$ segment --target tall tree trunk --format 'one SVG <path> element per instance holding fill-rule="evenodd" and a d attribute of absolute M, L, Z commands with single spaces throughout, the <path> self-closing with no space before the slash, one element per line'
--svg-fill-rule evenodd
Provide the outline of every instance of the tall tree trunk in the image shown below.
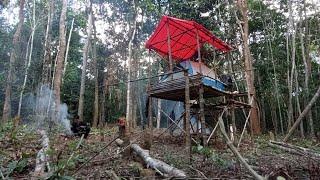
<path fill-rule="evenodd" d="M 136 14 L 134 18 L 133 26 L 131 27 L 132 29 L 132 34 L 130 38 L 130 40 L 128 44 L 128 56 L 127 60 L 128 74 L 127 93 L 126 100 L 126 118 L 127 126 L 130 133 L 130 125 L 132 121 L 132 109 L 131 85 L 131 68 L 132 50 L 132 44 L 135 37 L 137 25 L 137 14 Z M 133 13 L 137 13 L 136 11 L 135 1 L 133 1 L 134 10 L 135 12 Z"/>
<path fill-rule="evenodd" d="M 24 22 L 24 11 L 23 13 L 24 8 L 25 0 L 20 0 L 19 9 L 20 7 L 19 14 L 19 22 L 15 33 L 13 37 L 13 47 L 11 51 L 9 63 L 9 67 L 8 72 L 6 85 L 5 96 L 5 101 L 4 103 L 2 121 L 4 122 L 8 121 L 9 118 L 11 118 L 11 98 L 12 90 L 13 74 L 15 71 L 15 65 L 17 57 L 18 47 L 21 34 L 22 26 Z"/>
<path fill-rule="evenodd" d="M 96 66 L 98 65 L 97 60 L 97 54 L 96 45 L 97 41 L 96 30 L 95 22 L 95 18 L 93 15 L 92 19 L 92 23 L 94 32 L 94 39 L 92 43 L 93 51 L 93 60 L 94 72 L 95 90 L 94 103 L 94 107 L 93 112 L 94 110 L 93 119 L 93 127 L 97 127 L 99 122 L 98 123 L 99 105 L 99 80 L 98 76 L 99 72 L 98 70 L 100 69 Z"/>
<path fill-rule="evenodd" d="M 292 38 L 291 42 L 292 46 L 291 53 L 292 54 L 291 61 L 292 64 L 291 69 L 291 73 L 289 69 L 288 70 L 288 88 L 289 92 L 288 97 L 289 95 L 288 104 L 288 129 L 290 129 L 291 125 L 293 122 L 293 107 L 292 98 L 294 71 L 296 67 L 295 62 L 296 45 L 295 40 L 296 30 L 296 26 L 294 25 L 293 18 L 292 1 L 288 1 L 289 5 L 289 21 L 288 33 L 289 35 L 290 29 L 294 32 L 292 32 Z M 288 66 L 290 63 L 289 51 L 290 52 L 288 45 L 289 47 L 289 36 L 288 34 L 287 40 L 287 48 Z"/>
<path fill-rule="evenodd" d="M 61 81 L 63 68 L 63 64 L 65 55 L 66 45 L 66 39 L 65 34 L 66 30 L 65 29 L 65 25 L 67 9 L 67 0 L 63 0 L 62 3 L 62 9 L 59 24 L 59 48 L 55 70 L 55 77 L 53 82 L 54 86 L 55 100 L 56 112 L 58 112 L 60 107 L 61 100 L 60 99 L 60 95 Z"/>
<path fill-rule="evenodd" d="M 248 9 L 247 0 L 238 0 L 238 6 L 241 12 L 243 20 L 243 26 L 242 24 L 243 31 L 242 35 L 243 43 L 243 52 L 245 68 L 245 73 L 248 92 L 249 102 L 252 102 L 250 118 L 250 122 L 252 134 L 259 134 L 261 133 L 260 122 L 258 113 L 258 109 L 256 97 L 256 93 L 254 83 L 254 73 L 251 54 L 249 46 L 249 37 L 248 16 Z"/>
<path fill-rule="evenodd" d="M 48 0 L 48 14 L 46 30 L 44 48 L 44 56 L 42 66 L 42 84 L 49 84 L 50 80 L 51 72 L 49 71 L 50 69 L 51 60 L 50 59 L 51 55 L 50 54 L 50 45 L 51 39 L 52 21 L 54 13 L 54 1 L 52 0 Z"/>
<path fill-rule="evenodd" d="M 101 116 L 100 114 L 99 126 L 102 127 L 103 124 L 107 124 L 106 121 L 106 105 L 105 100 L 107 96 L 108 98 L 108 83 L 107 76 L 108 78 L 108 73 L 106 72 L 103 76 L 103 88 L 100 107 L 100 112 Z"/>
<path fill-rule="evenodd" d="M 81 82 L 80 89 L 80 95 L 79 100 L 78 113 L 80 121 L 84 121 L 83 117 L 84 101 L 85 85 L 86 71 L 88 54 L 89 46 L 92 33 L 92 4 L 91 0 L 87 0 L 87 8 L 89 15 L 88 13 L 87 28 L 87 38 L 83 49 L 82 66 Z"/>
<path fill-rule="evenodd" d="M 303 32 L 302 27 L 299 28 L 300 34 L 300 41 L 302 54 L 303 64 L 304 62 L 305 76 L 304 87 L 305 91 L 304 96 L 304 106 L 308 105 L 307 104 L 307 102 L 305 100 L 309 98 L 310 94 L 309 89 L 309 79 L 311 75 L 311 64 L 309 56 L 309 31 L 308 22 L 306 14 L 306 4 L 305 0 L 304 1 L 304 13 L 305 29 L 304 33 L 306 38 L 306 43 L 304 43 Z M 308 114 L 309 125 L 310 131 L 310 136 L 313 137 L 315 136 L 314 131 L 313 120 L 312 116 L 312 112 L 311 110 Z M 306 44 L 306 49 L 305 47 Z"/>
<path fill-rule="evenodd" d="M 36 6 L 35 0 L 33 0 L 33 4 L 32 19 L 32 29 L 30 37 L 31 37 L 30 46 L 29 58 L 28 59 L 25 65 L 25 70 L 24 79 L 22 87 L 20 94 L 19 102 L 18 107 L 18 117 L 20 117 L 21 113 L 21 109 L 23 96 L 26 85 L 27 80 L 28 76 L 28 71 L 31 64 L 32 55 L 33 51 L 33 46 L 35 30 L 36 26 L 35 19 L 35 4 Z M 29 46 L 29 43 L 28 44 Z M 28 50 L 28 47 L 27 48 Z M 28 54 L 28 51 L 27 52 Z"/>
<path fill-rule="evenodd" d="M 137 91 L 139 95 L 137 97 L 136 95 L 139 111 L 140 121 L 140 125 L 143 130 L 144 128 L 144 118 L 143 109 L 142 102 L 144 101 L 140 99 L 142 99 L 141 94 L 142 94 L 141 91 L 141 87 L 142 85 L 140 81 L 138 83 Z M 141 67 L 140 69 L 140 63 L 138 69 L 139 69 L 138 72 L 139 73 L 138 78 L 142 77 L 143 71 Z"/>

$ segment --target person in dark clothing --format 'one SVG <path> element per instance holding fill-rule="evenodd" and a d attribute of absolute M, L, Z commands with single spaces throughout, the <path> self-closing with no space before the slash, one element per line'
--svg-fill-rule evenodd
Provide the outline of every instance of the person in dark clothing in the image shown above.
<path fill-rule="evenodd" d="M 74 119 L 72 123 L 71 129 L 74 135 L 80 137 L 83 135 L 84 135 L 84 138 L 87 138 L 90 132 L 91 128 L 90 129 L 90 125 L 89 123 L 85 123 L 81 121 L 80 120 L 78 115 L 75 115 Z"/>
<path fill-rule="evenodd" d="M 232 90 L 233 86 L 233 83 L 232 76 L 230 75 L 223 74 L 219 76 L 220 80 L 226 85 L 226 89 L 228 90 Z"/>

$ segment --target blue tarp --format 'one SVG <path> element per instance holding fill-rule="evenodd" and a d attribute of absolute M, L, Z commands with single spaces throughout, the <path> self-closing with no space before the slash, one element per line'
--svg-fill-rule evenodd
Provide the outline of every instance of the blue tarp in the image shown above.
<path fill-rule="evenodd" d="M 206 77 L 202 78 L 202 81 L 204 85 L 209 86 L 213 88 L 221 91 L 225 91 L 225 84 L 220 81 L 216 78 L 215 79 L 214 74 L 206 65 L 202 64 L 201 66 L 202 70 L 202 74 L 207 75 Z M 188 69 L 189 76 L 190 75 L 195 75 L 198 73 L 199 69 L 200 68 L 196 66 L 200 64 L 196 62 L 187 61 L 183 61 L 185 62 L 181 62 L 180 64 L 183 68 Z M 211 75 L 212 77 L 209 76 Z"/>

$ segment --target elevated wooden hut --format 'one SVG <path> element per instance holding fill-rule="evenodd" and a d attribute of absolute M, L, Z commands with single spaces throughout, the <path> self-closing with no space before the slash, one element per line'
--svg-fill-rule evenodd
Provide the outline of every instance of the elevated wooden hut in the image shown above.
<path fill-rule="evenodd" d="M 189 21 L 167 16 L 163 16 L 152 35 L 146 43 L 146 48 L 160 55 L 165 60 L 169 61 L 169 71 L 166 76 L 158 83 L 150 85 L 148 90 L 149 98 L 149 106 L 151 106 L 151 98 L 157 98 L 185 102 L 185 119 L 184 123 L 188 125 L 183 130 L 186 134 L 186 143 L 190 145 L 190 107 L 194 108 L 193 112 L 198 112 L 199 121 L 201 125 L 201 130 L 197 129 L 195 133 L 200 133 L 205 146 L 208 139 L 204 129 L 208 124 L 205 119 L 205 108 L 216 109 L 220 107 L 229 107 L 234 113 L 234 108 L 239 107 L 250 107 L 250 105 L 242 102 L 236 101 L 235 98 L 241 96 L 246 95 L 246 93 L 231 92 L 230 87 L 230 82 L 226 81 L 222 82 L 214 71 L 205 65 L 201 56 L 201 48 L 206 44 L 210 44 L 218 53 L 229 53 L 232 49 L 230 46 L 218 38 L 201 25 L 194 21 Z M 209 105 L 205 105 L 204 98 L 211 98 L 213 97 L 225 97 L 223 102 L 219 104 Z M 152 118 L 149 112 L 149 124 Z M 220 114 L 224 112 L 221 108 Z M 194 100 L 192 105 L 190 100 Z"/>

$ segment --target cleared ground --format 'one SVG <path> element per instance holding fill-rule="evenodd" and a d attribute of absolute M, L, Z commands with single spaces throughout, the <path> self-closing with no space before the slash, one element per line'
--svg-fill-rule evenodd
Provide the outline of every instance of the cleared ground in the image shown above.
<path fill-rule="evenodd" d="M 88 138 L 81 141 L 81 138 L 75 137 L 69 137 L 59 133 L 53 134 L 49 134 L 50 140 L 50 149 L 47 153 L 50 157 L 50 167 L 53 173 L 47 174 L 46 177 L 64 179 L 77 178 L 84 179 L 88 178 L 97 179 L 101 178 L 110 179 L 114 179 L 116 173 L 119 178 L 130 179 L 134 178 L 157 179 L 165 178 L 152 170 L 148 170 L 141 160 L 132 153 L 130 156 L 126 156 L 122 153 L 123 149 L 118 147 L 115 143 L 110 143 L 117 135 L 117 127 L 110 127 L 103 130 L 93 130 L 90 134 Z M 161 130 L 155 130 L 155 138 L 150 153 L 152 156 L 186 172 L 189 178 L 209 179 L 252 179 L 252 177 L 238 161 L 219 136 L 215 136 L 211 142 L 209 148 L 200 148 L 196 146 L 192 146 L 192 163 L 188 164 L 184 146 L 183 137 L 179 136 L 174 137 L 166 133 L 158 137 L 161 133 Z M 243 140 L 239 149 L 241 153 L 247 161 L 260 175 L 272 177 L 280 175 L 289 179 L 319 179 L 320 175 L 320 163 L 319 159 L 304 155 L 295 155 L 276 148 L 268 146 L 268 137 L 260 136 L 251 141 L 248 137 Z M 41 148 L 40 136 L 35 131 L 29 132 L 27 127 L 21 127 L 15 132 L 11 131 L 9 126 L 2 129 L 0 138 L 0 178 L 27 179 L 31 179 L 35 166 L 35 161 L 37 153 Z M 292 144 L 313 149 L 320 153 L 320 147 L 319 142 L 308 140 L 297 140 L 293 139 Z M 143 135 L 142 131 L 135 131 L 130 137 L 133 142 L 140 144 L 143 148 Z M 81 144 L 78 149 L 77 144 Z"/>

